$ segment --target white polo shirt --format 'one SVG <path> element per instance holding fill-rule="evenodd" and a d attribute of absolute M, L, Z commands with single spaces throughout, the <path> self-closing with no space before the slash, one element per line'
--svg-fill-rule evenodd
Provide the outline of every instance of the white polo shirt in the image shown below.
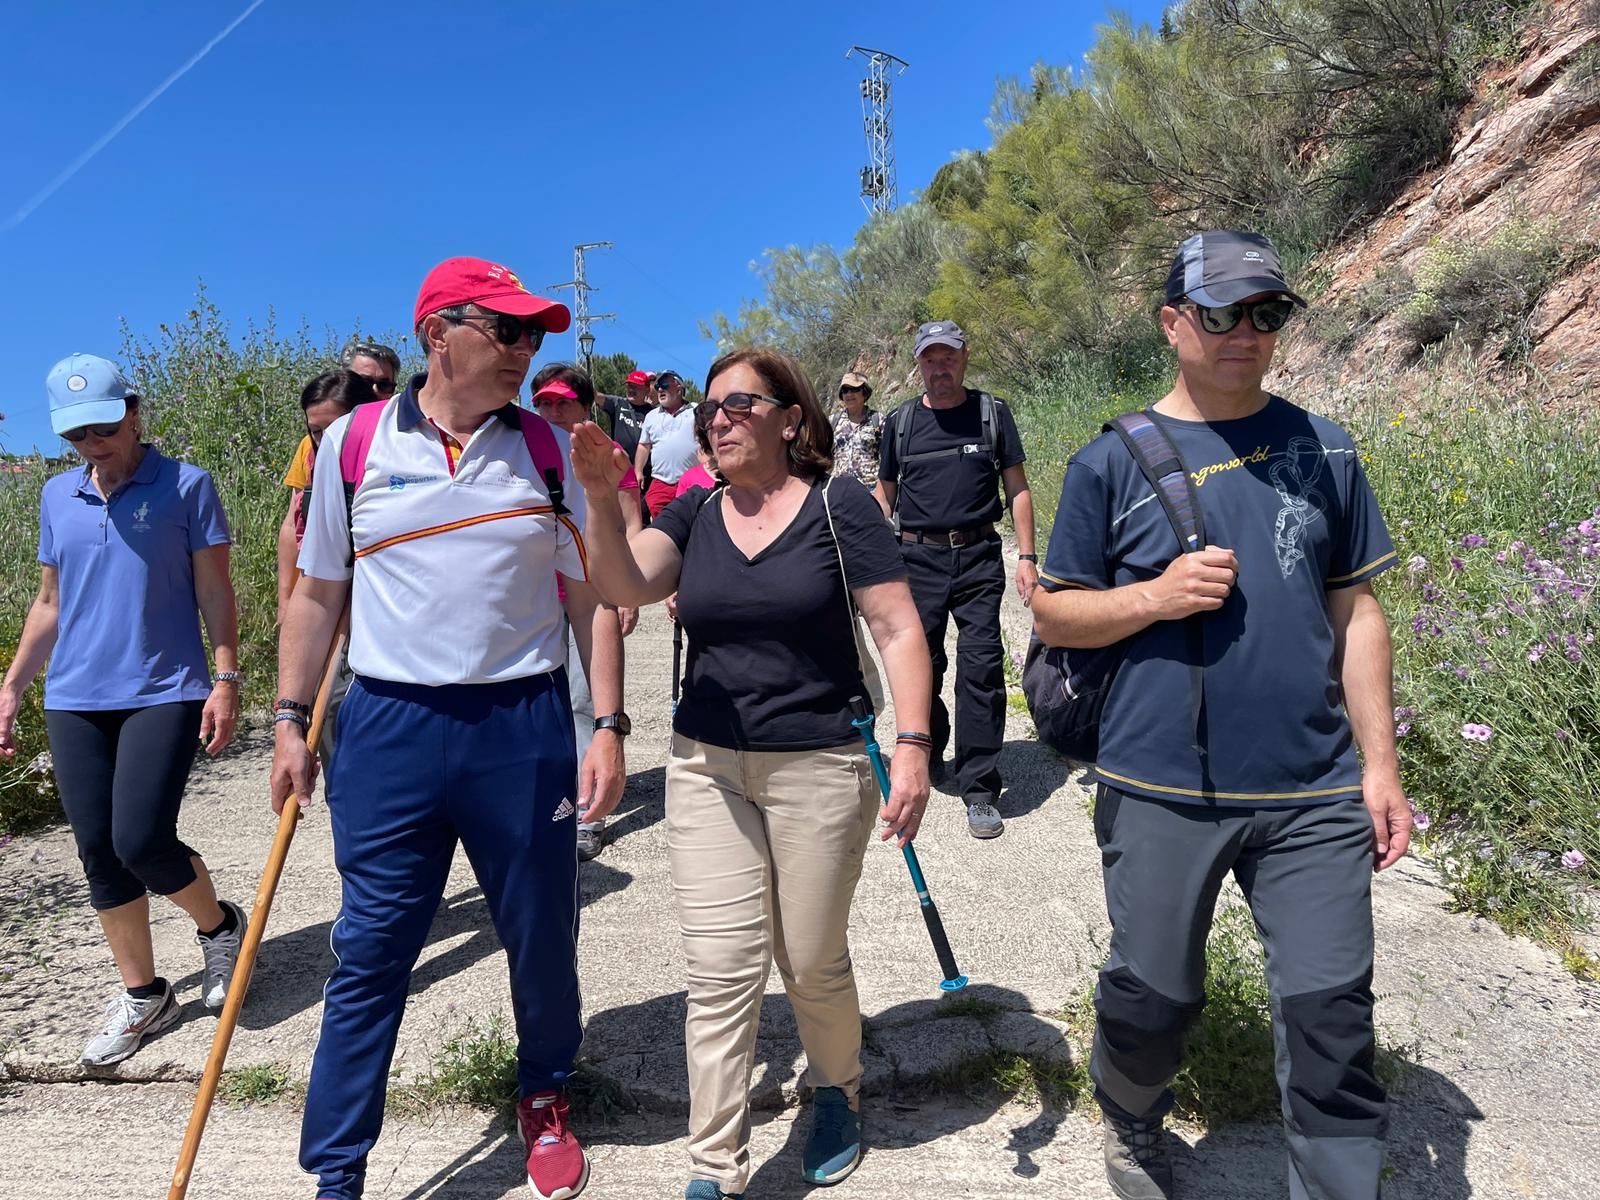
<path fill-rule="evenodd" d="M 565 616 L 557 591 L 557 573 L 586 581 L 583 491 L 572 476 L 567 434 L 554 429 L 563 460 L 566 515 L 558 518 L 521 433 L 520 421 L 544 419 L 510 404 L 483 421 L 453 462 L 439 431 L 423 416 L 415 395 L 426 380 L 421 374 L 383 407 L 349 517 L 338 468 L 350 417 L 339 418 L 323 435 L 298 564 L 306 575 L 329 580 L 353 579 L 349 663 L 356 674 L 389 681 L 429 685 L 497 682 L 549 672 L 566 663 Z"/>

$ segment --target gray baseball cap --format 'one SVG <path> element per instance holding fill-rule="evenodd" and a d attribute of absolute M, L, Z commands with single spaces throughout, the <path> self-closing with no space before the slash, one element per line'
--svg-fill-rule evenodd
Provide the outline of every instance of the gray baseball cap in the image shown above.
<path fill-rule="evenodd" d="M 918 329 L 914 349 L 914 356 L 920 357 L 924 350 L 933 345 L 945 345 L 959 350 L 965 348 L 967 343 L 964 333 L 958 325 L 951 321 L 933 321 L 921 325 Z"/>
<path fill-rule="evenodd" d="M 1192 235 L 1181 244 L 1173 260 L 1165 288 L 1165 303 L 1172 306 L 1185 298 L 1208 307 L 1222 307 L 1261 293 L 1282 293 L 1304 308 L 1307 303 L 1288 287 L 1277 252 L 1270 239 L 1261 234 L 1234 230 L 1212 230 Z"/>

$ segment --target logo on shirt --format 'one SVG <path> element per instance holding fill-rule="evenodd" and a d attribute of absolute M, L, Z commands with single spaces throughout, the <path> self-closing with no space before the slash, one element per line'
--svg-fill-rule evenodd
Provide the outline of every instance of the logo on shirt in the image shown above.
<path fill-rule="evenodd" d="M 393 474 L 389 475 L 388 491 L 401 491 L 409 484 L 420 484 L 436 481 L 442 477 L 436 474 L 412 474 L 406 475 Z"/>
<path fill-rule="evenodd" d="M 146 532 L 151 528 L 147 521 L 150 506 L 148 501 L 144 501 L 133 511 L 134 523 L 132 527 L 135 531 Z"/>
<path fill-rule="evenodd" d="M 576 810 L 569 798 L 564 797 L 554 812 L 551 819 L 554 823 L 573 816 Z"/>

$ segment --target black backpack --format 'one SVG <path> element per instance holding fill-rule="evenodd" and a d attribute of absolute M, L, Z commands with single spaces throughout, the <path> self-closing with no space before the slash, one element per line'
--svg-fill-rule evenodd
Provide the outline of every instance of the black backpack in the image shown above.
<path fill-rule="evenodd" d="M 910 428 L 916 408 L 921 406 L 921 396 L 907 401 L 891 412 L 885 422 L 894 424 L 892 432 L 896 454 L 895 500 L 891 523 L 895 531 L 899 531 L 899 509 L 905 464 L 909 461 L 948 457 L 967 453 L 982 452 L 994 465 L 997 473 L 1002 471 L 994 413 L 995 399 L 990 393 L 982 391 L 979 395 L 981 431 L 981 449 L 977 444 L 952 447 L 907 455 Z"/>
<path fill-rule="evenodd" d="M 1065 756 L 1083 763 L 1096 762 L 1103 708 L 1126 652 L 1126 641 L 1105 647 L 1084 649 L 1046 646 L 1034 633 L 1025 657 L 1022 686 L 1039 738 Z M 1118 434 L 1158 497 L 1180 544 L 1180 554 L 1204 548 L 1207 543 L 1197 492 L 1177 449 L 1163 427 L 1147 412 L 1134 412 L 1114 418 L 1102 427 Z M 1198 614 L 1187 619 L 1195 745 L 1204 753 L 1202 729 L 1204 647 L 1201 618 Z M 1057 513 L 1057 520 L 1071 520 L 1071 513 Z"/>

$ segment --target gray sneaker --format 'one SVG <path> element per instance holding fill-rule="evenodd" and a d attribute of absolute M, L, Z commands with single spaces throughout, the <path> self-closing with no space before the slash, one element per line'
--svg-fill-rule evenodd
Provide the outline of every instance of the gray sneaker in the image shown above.
<path fill-rule="evenodd" d="M 160 995 L 142 1000 L 121 992 L 109 1003 L 105 1011 L 103 1028 L 86 1046 L 80 1061 L 88 1066 L 104 1066 L 127 1059 L 137 1050 L 144 1039 L 174 1024 L 182 1013 L 172 988 L 168 985 Z"/>
<path fill-rule="evenodd" d="M 201 947 L 203 958 L 202 1001 L 209 1010 L 223 1007 L 249 921 L 242 909 L 232 901 L 222 900 L 219 905 L 233 913 L 236 923 L 234 929 L 211 938 L 196 934 L 196 941 Z"/>
<path fill-rule="evenodd" d="M 1162 1118 L 1126 1122 L 1104 1115 L 1104 1157 L 1108 1181 L 1118 1200 L 1169 1200 L 1174 1195 L 1172 1167 Z"/>
<path fill-rule="evenodd" d="M 591 861 L 599 855 L 604 845 L 605 822 L 603 818 L 593 823 L 579 823 L 577 831 L 577 853 L 579 861 Z"/>
<path fill-rule="evenodd" d="M 1004 831 L 1003 819 L 993 804 L 985 800 L 969 802 L 967 806 L 969 832 L 975 837 L 981 839 L 991 839 L 1000 836 Z"/>

